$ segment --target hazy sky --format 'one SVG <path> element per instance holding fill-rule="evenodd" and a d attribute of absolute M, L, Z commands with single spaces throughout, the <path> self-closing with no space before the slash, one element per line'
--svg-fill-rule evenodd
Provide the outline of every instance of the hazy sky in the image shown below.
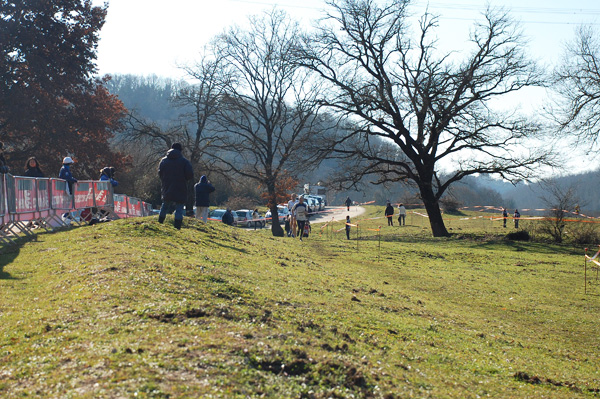
<path fill-rule="evenodd" d="M 319 17 L 326 6 L 324 0 L 168 0 L 108 0 L 109 7 L 105 26 L 102 30 L 98 53 L 98 66 L 101 74 L 132 74 L 180 77 L 182 73 L 178 66 L 192 63 L 202 48 L 213 37 L 232 24 L 245 24 L 247 16 L 277 6 L 299 19 L 308 27 L 311 20 Z M 523 30 L 530 41 L 532 54 L 548 64 L 556 61 L 562 51 L 564 42 L 573 37 L 574 28 L 581 23 L 600 24 L 600 4 L 595 0 L 550 1 L 534 0 L 491 0 L 489 4 L 510 10 L 515 19 L 521 22 Z M 429 6 L 429 12 L 440 15 L 440 45 L 460 51 L 474 20 L 479 18 L 487 3 L 481 0 L 469 0 L 437 1 L 415 0 L 410 10 L 416 15 L 421 15 Z M 104 0 L 94 0 L 95 4 L 102 4 Z"/>
<path fill-rule="evenodd" d="M 117 74 L 156 75 L 164 77 L 180 78 L 184 76 L 180 66 L 191 65 L 205 45 L 216 35 L 232 24 L 245 25 L 248 15 L 258 14 L 275 6 L 283 9 L 309 29 L 312 21 L 318 18 L 327 7 L 324 0 L 168 0 L 108 0 L 108 13 L 105 25 L 101 32 L 97 63 L 100 74 Z M 410 9 L 415 21 L 428 9 L 430 13 L 440 16 L 440 26 L 437 32 L 440 50 L 461 52 L 469 38 L 469 32 L 488 4 L 503 7 L 518 21 L 529 43 L 530 53 L 544 65 L 550 67 L 560 59 L 566 42 L 573 39 L 575 30 L 579 24 L 593 24 L 600 31 L 600 3 L 595 0 L 572 0 L 568 2 L 556 0 L 464 0 L 438 1 L 414 0 Z M 547 98 L 547 93 L 542 89 L 530 89 L 511 98 L 506 103 L 534 113 Z M 566 165 L 573 170 L 584 170 L 594 166 L 586 156 L 572 157 Z M 94 4 L 103 4 L 104 0 L 94 0 Z"/>

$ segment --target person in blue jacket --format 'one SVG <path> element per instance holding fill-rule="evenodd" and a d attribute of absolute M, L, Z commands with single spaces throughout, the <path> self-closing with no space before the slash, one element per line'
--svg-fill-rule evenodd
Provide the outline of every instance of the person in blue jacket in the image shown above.
<path fill-rule="evenodd" d="M 77 182 L 78 180 L 74 178 L 70 169 L 70 167 L 75 163 L 71 157 L 65 157 L 63 160 L 63 165 L 60 170 L 59 174 L 59 178 L 67 181 L 68 194 L 73 196 L 73 184 Z"/>
<path fill-rule="evenodd" d="M 158 219 L 159 223 L 163 223 L 167 214 L 175 210 L 174 221 L 174 227 L 180 230 L 183 220 L 183 211 L 187 196 L 187 181 L 193 180 L 193 169 L 191 164 L 182 154 L 182 145 L 175 142 L 167 152 L 166 156 L 161 159 L 158 169 L 158 174 L 161 180 L 161 194 L 163 202 L 160 211 Z"/>
<path fill-rule="evenodd" d="M 196 219 L 202 220 L 206 223 L 208 219 L 209 199 L 209 194 L 215 191 L 215 188 L 210 182 L 205 175 L 202 175 L 199 182 L 194 185 L 195 192 Z"/>
<path fill-rule="evenodd" d="M 113 167 L 105 167 L 100 171 L 101 173 L 99 180 L 102 181 L 110 181 L 111 185 L 115 188 L 118 184 L 118 180 L 117 182 L 114 178 L 115 168 Z"/>

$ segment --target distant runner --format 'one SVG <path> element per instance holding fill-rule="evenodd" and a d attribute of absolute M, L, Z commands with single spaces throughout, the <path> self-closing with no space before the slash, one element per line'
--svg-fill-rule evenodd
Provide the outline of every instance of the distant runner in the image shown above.
<path fill-rule="evenodd" d="M 297 229 L 301 242 L 304 232 L 305 225 L 309 215 L 310 210 L 306 203 L 304 203 L 304 197 L 302 194 L 299 198 L 299 202 L 294 205 L 292 209 L 292 214 L 295 215 L 296 220 L 297 224 Z"/>

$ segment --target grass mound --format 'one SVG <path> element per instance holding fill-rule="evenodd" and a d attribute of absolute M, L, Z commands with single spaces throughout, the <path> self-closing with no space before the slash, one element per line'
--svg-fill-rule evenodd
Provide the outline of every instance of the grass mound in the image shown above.
<path fill-rule="evenodd" d="M 360 242 L 328 238 L 314 227 L 312 236 L 302 242 L 286 238 L 273 238 L 268 231 L 246 231 L 215 223 L 204 224 L 186 218 L 182 231 L 148 218 L 139 218 L 38 235 L 38 239 L 0 257 L 0 397 L 66 397 L 89 398 L 137 397 L 158 398 L 201 397 L 343 398 L 464 397 L 592 397 L 600 386 L 597 371 L 600 350 L 595 343 L 598 297 L 575 291 L 581 281 L 574 269 L 581 258 L 563 248 L 531 243 L 424 238 L 419 227 L 392 230 L 396 237 L 379 243 L 372 234 Z"/>

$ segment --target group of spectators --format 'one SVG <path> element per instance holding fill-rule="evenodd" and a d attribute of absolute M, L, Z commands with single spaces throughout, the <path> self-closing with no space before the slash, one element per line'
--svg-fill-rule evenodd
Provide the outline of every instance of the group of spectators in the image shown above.
<path fill-rule="evenodd" d="M 174 213 L 174 228 L 181 229 L 184 213 L 184 208 L 187 198 L 187 183 L 194 178 L 193 168 L 189 160 L 184 157 L 182 153 L 183 149 L 181 143 L 173 143 L 171 147 L 167 152 L 166 156 L 161 159 L 158 168 L 158 174 L 161 181 L 161 190 L 162 204 L 159 213 L 158 222 L 163 223 L 168 213 Z M 194 185 L 196 212 L 196 218 L 208 222 L 209 195 L 216 190 L 206 176 L 202 175 L 198 183 Z"/>
<path fill-rule="evenodd" d="M 388 222 L 388 226 L 393 226 L 394 207 L 392 206 L 390 201 L 387 201 L 386 207 L 384 213 L 385 217 L 386 217 Z M 400 226 L 404 226 L 406 219 L 406 208 L 401 202 L 398 206 L 398 222 Z"/>
<path fill-rule="evenodd" d="M 519 209 L 515 209 L 513 216 L 515 229 L 518 229 L 519 224 L 519 220 L 521 216 L 519 211 L 517 210 Z M 503 208 L 502 212 L 503 222 L 503 227 L 506 227 L 508 216 L 508 212 L 506 208 Z"/>
<path fill-rule="evenodd" d="M 78 181 L 73 175 L 71 171 L 71 167 L 74 163 L 74 160 L 68 156 L 63 159 L 61 168 L 59 172 L 59 178 L 67 181 L 68 185 L 67 186 L 68 192 L 71 196 L 73 192 L 73 184 Z M 38 160 L 34 156 L 27 159 L 23 173 L 17 175 L 28 177 L 43 178 L 45 175 Z M 117 187 L 118 183 L 114 178 L 115 168 L 113 167 L 105 167 L 100 172 L 99 180 L 104 181 L 110 181 L 113 187 Z M 4 144 L 0 141 L 0 173 L 9 173 L 10 169 L 7 164 L 4 154 Z"/>

